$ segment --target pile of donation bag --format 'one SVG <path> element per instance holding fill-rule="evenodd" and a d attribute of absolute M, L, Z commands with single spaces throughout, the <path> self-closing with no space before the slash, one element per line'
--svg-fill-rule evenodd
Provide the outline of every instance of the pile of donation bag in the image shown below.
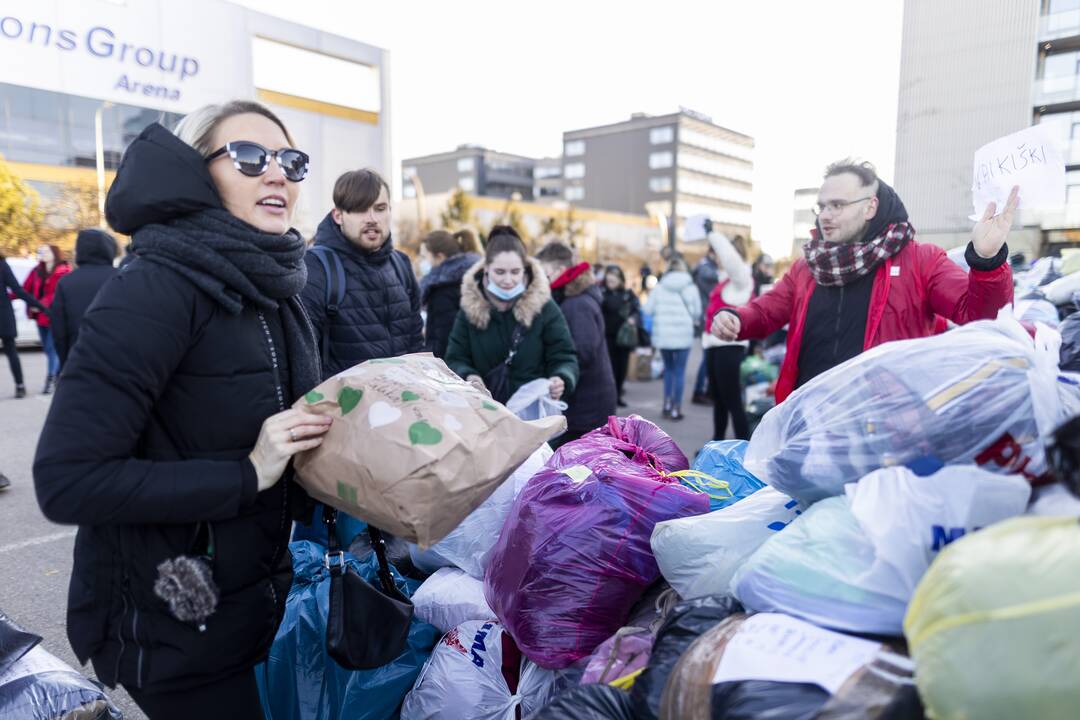
<path fill-rule="evenodd" d="M 318 498 L 414 544 L 397 561 L 411 577 L 394 574 L 415 609 L 407 647 L 391 668 L 361 671 L 337 669 L 325 650 L 325 581 L 319 547 L 293 544 L 297 577 L 286 616 L 260 680 L 268 717 L 281 718 L 770 718 L 1068 718 L 1080 707 L 1080 635 L 1071 631 L 1080 618 L 1080 503 L 1060 481 L 1080 486 L 1080 426 L 1063 425 L 1080 409 L 1080 382 L 1058 366 L 1060 336 L 1041 324 L 1035 336 L 1005 313 L 931 338 L 886 344 L 817 377 L 767 414 L 751 440 L 707 444 L 692 463 L 661 429 L 639 416 L 620 417 L 552 453 L 544 441 L 563 430 L 558 415 L 523 421 L 423 355 L 357 367 L 309 393 L 308 407 L 335 415 L 340 440 L 298 462 L 298 481 Z M 348 472 L 351 448 L 363 438 L 367 446 L 395 447 L 396 468 Z M 375 558 L 348 558 L 374 583 Z M 286 709 L 278 714 L 276 699 L 300 697 Z M 496 460 L 471 457 L 497 451 Z"/>

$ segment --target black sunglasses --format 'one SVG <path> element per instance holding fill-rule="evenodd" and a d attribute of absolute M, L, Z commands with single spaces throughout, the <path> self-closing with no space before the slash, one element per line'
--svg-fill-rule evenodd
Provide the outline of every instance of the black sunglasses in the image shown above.
<path fill-rule="evenodd" d="M 288 181 L 299 182 L 305 178 L 309 169 L 310 159 L 306 153 L 292 148 L 284 148 L 277 150 L 270 150 L 254 142 L 248 141 L 229 142 L 206 158 L 208 163 L 225 154 L 230 156 L 236 169 L 246 176 L 255 177 L 262 175 L 267 171 L 271 157 L 275 159 Z"/>

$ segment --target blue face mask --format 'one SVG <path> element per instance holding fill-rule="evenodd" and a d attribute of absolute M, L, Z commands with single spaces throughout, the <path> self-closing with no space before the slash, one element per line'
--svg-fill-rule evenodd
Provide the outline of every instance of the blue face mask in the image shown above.
<path fill-rule="evenodd" d="M 520 282 L 509 290 L 504 290 L 496 285 L 493 281 L 489 281 L 487 285 L 487 291 L 493 296 L 503 301 L 508 302 L 512 301 L 519 297 L 525 290 L 524 282 Z"/>

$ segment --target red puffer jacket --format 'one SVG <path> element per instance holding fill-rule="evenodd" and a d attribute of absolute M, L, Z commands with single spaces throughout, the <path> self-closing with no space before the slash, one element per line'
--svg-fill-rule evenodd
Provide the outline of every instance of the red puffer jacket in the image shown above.
<path fill-rule="evenodd" d="M 991 271 L 965 271 L 949 259 L 940 247 L 910 241 L 898 254 L 881 265 L 876 272 L 871 298 L 864 345 L 865 350 L 889 341 L 925 337 L 935 334 L 936 314 L 958 324 L 996 317 L 998 311 L 1013 300 L 1012 268 L 1006 263 Z M 790 323 L 786 354 L 776 386 L 776 402 L 782 402 L 795 388 L 808 304 L 816 284 L 805 260 L 799 259 L 770 292 L 737 309 L 741 322 L 740 339 L 762 339 Z"/>
<path fill-rule="evenodd" d="M 24 289 L 47 307 L 51 306 L 54 298 L 57 284 L 61 277 L 71 272 L 71 266 L 66 262 L 61 262 L 55 266 L 52 273 L 42 278 L 42 272 L 43 267 L 40 263 L 26 278 L 23 285 Z M 29 318 L 35 320 L 40 327 L 50 327 L 50 320 L 47 314 L 28 307 L 27 312 Z"/>

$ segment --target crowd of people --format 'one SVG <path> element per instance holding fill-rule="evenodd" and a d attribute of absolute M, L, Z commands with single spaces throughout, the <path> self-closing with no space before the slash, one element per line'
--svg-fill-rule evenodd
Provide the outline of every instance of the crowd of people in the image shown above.
<path fill-rule="evenodd" d="M 116 244 L 104 231 L 87 230 L 78 235 L 74 273 L 57 247 L 45 246 L 23 286 L 0 261 L 5 288 L 28 303 L 49 361 L 44 392 L 56 390 L 33 465 L 41 510 L 54 522 L 78 525 L 66 629 L 75 652 L 108 686 L 122 685 L 151 718 L 194 717 L 212 704 L 223 717 L 262 717 L 253 669 L 268 653 L 291 584 L 289 537 L 320 534 L 319 509 L 291 479 L 291 457 L 319 446 L 332 420 L 290 407 L 319 382 L 364 361 L 426 351 L 441 357 L 454 372 L 502 402 L 530 381 L 547 380 L 551 399 L 565 401 L 568 430 L 554 445 L 577 439 L 620 411 L 632 353 L 647 344 L 663 356 L 663 415 L 681 421 L 690 348 L 699 340 L 706 351 L 691 394 L 713 405 L 713 438 L 750 436 L 739 373 L 750 344 L 788 326 L 787 350 L 775 392 L 778 401 L 827 370 L 885 341 L 931 335 L 942 318 L 959 324 L 992 316 L 1013 297 L 1005 240 L 1017 201 L 1015 192 L 1002 214 L 989 207 L 967 249 L 967 273 L 934 246 L 918 244 L 901 200 L 866 164 L 842 163 L 829 167 L 819 198 L 818 233 L 792 268 L 773 285 L 771 258 L 750 259 L 742 238 L 730 239 L 706 224 L 709 254 L 692 272 L 684 259 L 674 255 L 643 304 L 620 266 L 591 269 L 568 244 L 552 242 L 532 255 L 513 227 L 495 226 L 481 245 L 470 231 L 434 231 L 421 240 L 418 280 L 409 257 L 394 245 L 389 185 L 374 169 L 351 170 L 336 181 L 331 208 L 309 245 L 291 225 L 309 162 L 280 118 L 258 103 L 238 101 L 190 113 L 173 129 L 151 124 L 128 148 L 106 201 L 106 216 L 113 229 L 133 236 L 130 261 L 114 271 Z M 211 567 L 217 588 L 215 623 L 199 627 L 175 618 L 161 582 L 162 563 L 185 555 L 199 558 Z M 6 292 L 0 298 L 0 336 L 20 397 L 26 395 Z"/>

